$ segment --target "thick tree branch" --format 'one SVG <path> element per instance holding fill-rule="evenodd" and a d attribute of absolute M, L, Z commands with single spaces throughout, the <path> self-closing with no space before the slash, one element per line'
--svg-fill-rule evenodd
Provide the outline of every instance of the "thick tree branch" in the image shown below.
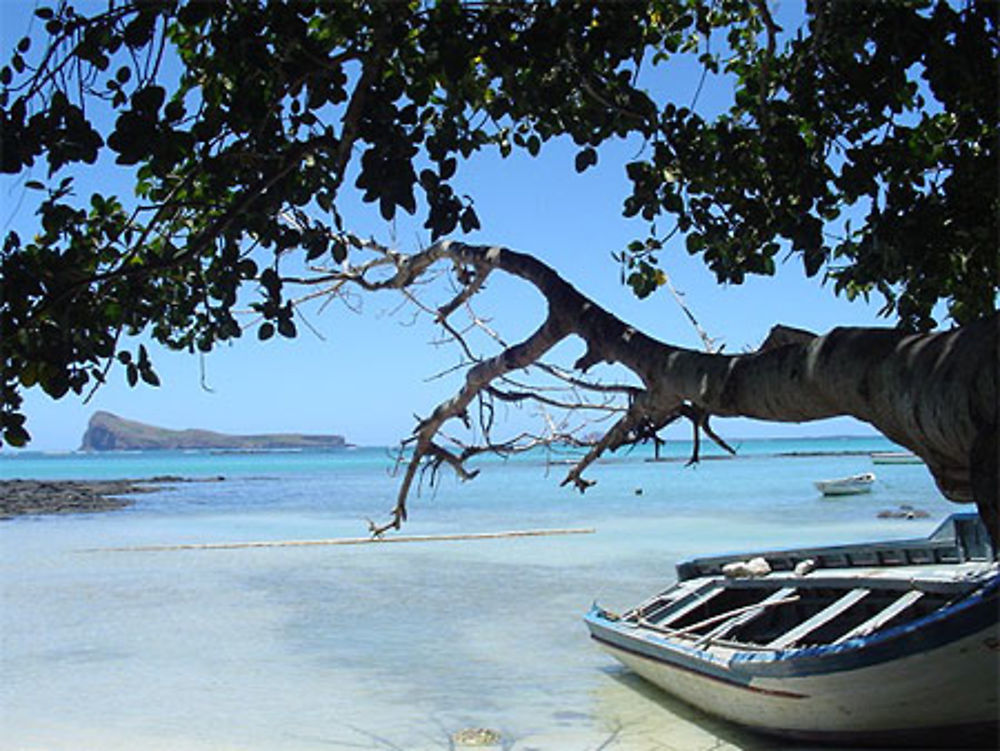
<path fill-rule="evenodd" d="M 641 382 L 625 415 L 600 438 L 563 481 L 584 490 L 590 483 L 581 472 L 605 451 L 652 438 L 666 425 L 682 416 L 726 449 L 732 451 L 709 427 L 710 416 L 740 416 L 779 422 L 800 422 L 845 415 L 867 422 L 895 442 L 916 452 L 927 464 L 944 496 L 956 502 L 976 502 L 987 522 L 996 518 L 997 350 L 999 315 L 948 332 L 912 335 L 894 329 L 838 328 L 822 336 L 787 327 L 776 327 L 758 352 L 732 355 L 705 353 L 669 345 L 639 332 L 581 294 L 552 269 L 534 257 L 502 248 L 440 242 L 413 256 L 391 255 L 395 273 L 379 282 L 366 280 L 363 270 L 346 277 L 368 289 L 404 288 L 413 284 L 436 263 L 443 260 L 477 272 L 465 281 L 472 291 L 458 296 L 464 301 L 478 289 L 476 280 L 497 269 L 532 283 L 549 305 L 545 320 L 533 335 L 493 357 L 477 362 L 468 370 L 464 386 L 419 424 L 414 436 L 414 451 L 397 500 L 393 521 L 381 529 L 398 526 L 405 517 L 405 502 L 417 467 L 424 458 L 456 464 L 442 455 L 432 439 L 452 417 L 467 421 L 467 407 L 479 394 L 501 394 L 492 384 L 512 371 L 537 364 L 540 357 L 569 336 L 578 336 L 586 345 L 586 354 L 575 364 L 581 371 L 598 362 L 617 363 L 631 370 Z"/>

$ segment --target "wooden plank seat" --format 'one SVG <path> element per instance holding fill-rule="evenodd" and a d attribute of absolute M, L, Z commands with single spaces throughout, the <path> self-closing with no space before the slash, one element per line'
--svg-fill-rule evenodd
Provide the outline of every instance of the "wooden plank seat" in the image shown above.
<path fill-rule="evenodd" d="M 733 616 L 708 632 L 697 642 L 696 646 L 701 647 L 715 640 L 722 638 L 735 629 L 752 621 L 772 606 L 785 601 L 791 601 L 796 589 L 792 587 L 784 587 L 777 590 L 750 609 L 740 607 L 739 612 L 734 612 Z"/>
<path fill-rule="evenodd" d="M 766 647 L 772 649 L 783 649 L 793 645 L 809 634 L 840 615 L 870 594 L 871 590 L 864 588 L 857 588 L 849 591 L 832 603 L 798 625 L 769 642 Z"/>
<path fill-rule="evenodd" d="M 838 644 L 850 639 L 866 635 L 877 630 L 918 601 L 924 593 L 918 590 L 909 590 L 896 599 L 885 608 L 834 641 L 833 644 Z"/>
<path fill-rule="evenodd" d="M 644 609 L 640 616 L 642 620 L 655 623 L 660 626 L 664 627 L 679 620 L 691 612 L 707 603 L 726 589 L 717 583 L 713 582 L 708 585 L 688 594 L 685 598 L 668 602 L 664 608 L 652 608 Z"/>

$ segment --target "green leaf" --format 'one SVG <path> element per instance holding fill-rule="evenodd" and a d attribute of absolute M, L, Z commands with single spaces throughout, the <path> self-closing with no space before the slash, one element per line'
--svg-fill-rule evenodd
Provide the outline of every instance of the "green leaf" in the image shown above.
<path fill-rule="evenodd" d="M 125 27 L 123 38 L 126 44 L 132 49 L 136 49 L 148 44 L 152 37 L 155 25 L 155 20 L 156 16 L 150 13 L 141 13 Z"/>
<path fill-rule="evenodd" d="M 575 166 L 576 172 L 581 173 L 598 162 L 598 158 L 597 151 L 592 147 L 587 147 L 576 154 L 575 161 Z"/>
<path fill-rule="evenodd" d="M 334 259 L 337 263 L 343 263 L 346 259 L 348 251 L 348 244 L 341 238 L 339 237 L 332 243 L 331 252 Z"/>
<path fill-rule="evenodd" d="M 826 259 L 825 254 L 822 249 L 808 249 L 803 254 L 803 259 L 805 272 L 808 277 L 812 277 L 819 271 Z"/>
<path fill-rule="evenodd" d="M 35 385 L 38 381 L 38 371 L 39 369 L 37 363 L 29 363 L 25 365 L 20 374 L 20 381 L 23 386 L 29 388 Z"/>
<path fill-rule="evenodd" d="M 392 221 L 395 216 L 395 212 L 396 204 L 392 199 L 385 195 L 383 195 L 379 200 L 379 208 L 382 218 L 387 221 Z"/>
<path fill-rule="evenodd" d="M 267 291 L 271 297 L 278 297 L 282 286 L 282 282 L 275 269 L 269 267 L 262 271 L 260 277 L 260 283 Z"/>
<path fill-rule="evenodd" d="M 689 254 L 696 254 L 701 251 L 706 247 L 706 241 L 704 236 L 693 231 L 692 233 L 688 234 L 685 241 L 687 250 Z"/>
<path fill-rule="evenodd" d="M 156 85 L 150 85 L 138 90 L 132 95 L 131 100 L 132 108 L 138 113 L 149 116 L 155 116 L 159 109 L 163 104 L 166 97 L 166 93 L 163 87 Z"/>
<path fill-rule="evenodd" d="M 472 207 L 468 206 L 460 213 L 460 224 L 463 232 L 468 233 L 481 228 L 480 222 L 476 213 Z"/>
<path fill-rule="evenodd" d="M 30 440 L 30 435 L 23 427 L 16 425 L 9 425 L 4 430 L 4 439 L 7 444 L 14 447 L 25 447 Z"/>

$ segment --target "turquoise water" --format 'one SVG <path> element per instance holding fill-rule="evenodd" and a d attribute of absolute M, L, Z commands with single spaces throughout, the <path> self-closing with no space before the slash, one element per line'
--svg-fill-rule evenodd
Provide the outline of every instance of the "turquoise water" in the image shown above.
<path fill-rule="evenodd" d="M 2 749 L 449 749 L 449 735 L 465 727 L 494 727 L 508 749 L 683 749 L 783 747 L 706 719 L 650 688 L 593 648 L 580 619 L 594 599 L 617 610 L 669 584 L 679 558 L 728 550 L 924 535 L 956 507 L 940 498 L 924 465 L 872 465 L 866 452 L 894 448 L 881 438 L 836 439 L 745 441 L 738 458 L 685 467 L 682 461 L 652 462 L 643 450 L 600 463 L 589 474 L 598 483 L 583 496 L 557 485 L 566 467 L 549 464 L 544 455 L 482 462 L 480 477 L 462 485 L 448 476 L 413 499 L 406 533 L 429 534 L 543 528 L 593 528 L 591 535 L 380 545 L 123 552 L 109 549 L 138 545 L 353 537 L 365 534 L 365 517 L 381 519 L 392 505 L 398 482 L 385 449 L 360 449 L 335 453 L 146 453 L 103 455 L 7 455 L 0 457 L 0 477 L 107 478 L 165 475 L 226 478 L 223 482 L 185 483 L 134 497 L 135 504 L 119 512 L 61 517 L 26 517 L 0 523 L 0 724 Z M 815 480 L 874 469 L 879 478 L 871 495 L 824 499 L 812 487 Z M 907 503 L 931 512 L 926 520 L 877 519 L 877 512 Z M 685 457 L 688 446 L 671 445 L 665 454 Z"/>

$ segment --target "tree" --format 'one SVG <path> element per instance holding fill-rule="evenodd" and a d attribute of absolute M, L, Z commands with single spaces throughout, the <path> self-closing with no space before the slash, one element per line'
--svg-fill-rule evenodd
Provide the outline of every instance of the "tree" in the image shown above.
<path fill-rule="evenodd" d="M 412 2 L 387 6 L 371 2 L 220 3 L 176 0 L 115 0 L 98 13 L 83 15 L 66 2 L 35 11 L 45 33 L 23 38 L 0 74 L 4 172 L 18 175 L 44 159 L 48 179 L 25 184 L 39 193 L 39 234 L 28 242 L 10 232 L 2 248 L 3 437 L 14 446 L 27 442 L 20 390 L 37 386 L 56 398 L 101 384 L 117 362 L 130 382 L 159 382 L 145 348 L 128 351 L 121 336 L 144 331 L 171 348 L 206 351 L 243 333 L 233 309 L 243 289 L 259 289 L 257 337 L 296 336 L 296 284 L 329 296 L 350 288 L 410 290 L 438 262 L 451 266 L 459 291 L 434 314 L 461 344 L 465 339 L 447 321 L 499 269 L 537 286 L 548 302 L 548 315 L 533 335 L 485 360 L 472 353 L 465 387 L 418 424 L 391 527 L 405 519 L 407 495 L 419 467 L 450 465 L 467 477 L 464 461 L 481 450 L 513 449 L 488 439 L 495 400 L 566 404 L 540 390 L 520 388 L 510 373 L 533 364 L 618 417 L 565 480 L 584 490 L 583 468 L 604 451 L 649 438 L 680 417 L 712 436 L 710 415 L 741 415 L 788 422 L 852 414 L 923 457 L 947 498 L 975 503 L 997 537 L 997 404 L 998 36 L 995 6 L 987 2 L 812 2 L 795 34 L 780 28 L 765 1 L 655 0 L 644 4 Z M 879 295 L 897 330 L 839 329 L 821 337 L 779 326 L 759 352 L 737 356 L 681 350 L 634 331 L 529 255 L 441 239 L 480 228 L 473 201 L 453 188 L 460 164 L 480 150 L 539 152 L 558 137 L 574 140 L 576 172 L 591 168 L 611 139 L 632 138 L 644 144 L 643 156 L 623 165 L 632 186 L 622 209 L 646 228 L 617 258 L 634 293 L 645 297 L 667 281 L 659 259 L 681 241 L 726 284 L 773 273 L 779 253 L 800 258 L 807 276 L 823 271 L 838 295 Z M 401 211 L 423 215 L 432 245 L 408 256 L 358 239 L 339 212 L 347 178 L 387 221 Z M 695 56 L 707 80 L 723 81 L 734 90 L 731 108 L 712 117 L 643 88 L 646 74 Z M 136 199 L 94 193 L 86 207 L 74 202 L 73 171 L 106 155 L 134 178 Z M 481 444 L 446 448 L 439 431 L 478 403 L 484 439 Z M 570 335 L 588 345 L 574 375 L 543 363 L 541 356 Z M 637 386 L 597 386 L 580 375 L 597 362 L 619 362 L 637 375 Z M 941 307 L 958 328 L 930 334 Z M 289 273 L 287 260 L 297 252 L 305 262 Z"/>

